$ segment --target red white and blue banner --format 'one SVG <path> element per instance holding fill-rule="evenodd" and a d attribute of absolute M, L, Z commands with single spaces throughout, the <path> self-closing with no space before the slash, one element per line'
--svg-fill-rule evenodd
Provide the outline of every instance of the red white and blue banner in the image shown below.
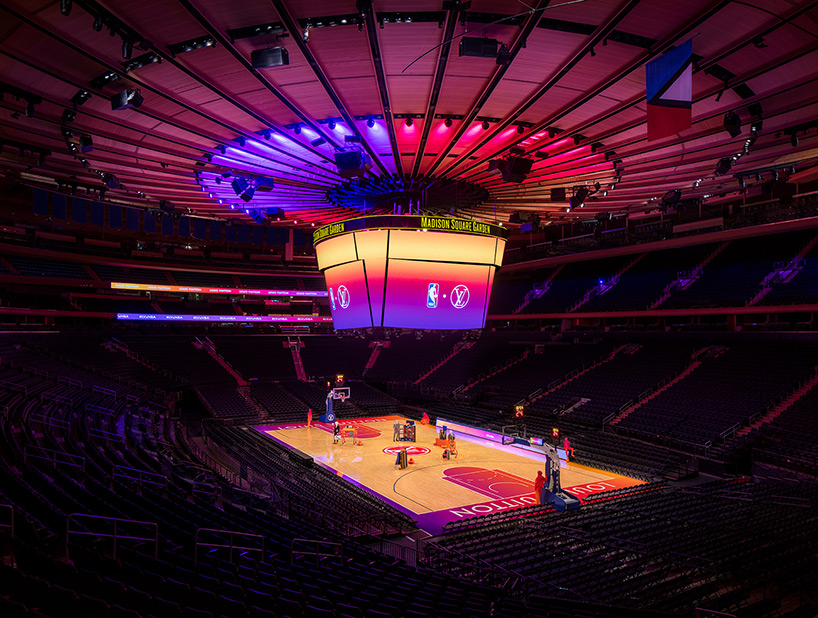
<path fill-rule="evenodd" d="M 692 122 L 692 39 L 688 41 L 650 62 L 646 66 L 647 117 L 648 141 L 659 139 L 676 134 L 690 127 Z"/>

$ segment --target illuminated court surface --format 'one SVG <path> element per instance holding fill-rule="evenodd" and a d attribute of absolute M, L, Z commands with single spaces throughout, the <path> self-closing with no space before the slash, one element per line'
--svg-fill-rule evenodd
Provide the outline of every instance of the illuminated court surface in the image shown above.
<path fill-rule="evenodd" d="M 417 442 L 393 442 L 393 422 L 403 417 L 390 416 L 340 421 L 342 427 L 357 427 L 361 447 L 347 437 L 345 443 L 333 444 L 332 426 L 315 422 L 310 429 L 304 424 L 260 426 L 256 428 L 278 441 L 312 456 L 314 460 L 392 503 L 417 520 L 422 529 L 437 529 L 448 521 L 534 504 L 533 482 L 538 470 L 544 469 L 545 455 L 469 436 L 457 436 L 457 459 L 443 460 L 443 448 L 434 446 L 438 431 L 432 426 L 417 425 Z M 561 486 L 581 497 L 593 493 L 640 484 L 638 480 L 576 464 L 570 463 L 561 472 Z M 414 463 L 402 470 L 396 465 L 397 449 L 406 446 Z"/>

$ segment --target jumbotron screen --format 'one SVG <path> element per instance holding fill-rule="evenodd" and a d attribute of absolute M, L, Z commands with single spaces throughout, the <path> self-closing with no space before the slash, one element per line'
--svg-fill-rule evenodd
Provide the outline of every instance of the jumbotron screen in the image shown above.
<path fill-rule="evenodd" d="M 501 265 L 507 234 L 506 228 L 483 222 L 445 217 L 394 215 L 357 218 L 328 225 L 315 231 L 314 240 L 319 268 L 325 275 L 334 327 L 339 330 L 377 326 L 428 329 L 474 329 L 484 327 L 494 275 Z"/>

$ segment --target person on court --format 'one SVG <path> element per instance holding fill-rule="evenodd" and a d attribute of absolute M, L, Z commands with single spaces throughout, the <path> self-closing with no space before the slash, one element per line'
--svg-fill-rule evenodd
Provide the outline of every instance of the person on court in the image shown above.
<path fill-rule="evenodd" d="M 400 437 L 400 432 L 401 424 L 400 420 L 395 420 L 393 427 L 393 442 L 399 441 Z"/>
<path fill-rule="evenodd" d="M 545 478 L 542 470 L 538 470 L 537 475 L 534 482 L 534 489 L 536 504 L 541 504 L 541 500 L 542 490 L 544 486 L 545 482 Z"/>
<path fill-rule="evenodd" d="M 333 430 L 333 442 L 337 444 L 341 438 L 340 433 L 340 426 L 337 419 L 336 419 L 334 423 Z"/>
<path fill-rule="evenodd" d="M 312 427 L 311 426 L 313 416 L 311 408 L 308 408 L 307 421 L 307 425 L 308 429 Z"/>
<path fill-rule="evenodd" d="M 570 462 L 573 458 L 573 453 L 572 449 L 571 444 L 567 436 L 563 439 L 563 448 L 566 453 L 566 457 Z"/>

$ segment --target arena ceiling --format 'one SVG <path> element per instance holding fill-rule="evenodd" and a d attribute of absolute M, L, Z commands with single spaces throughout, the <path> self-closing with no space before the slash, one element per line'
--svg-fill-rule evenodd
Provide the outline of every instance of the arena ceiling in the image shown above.
<path fill-rule="evenodd" d="M 140 0 L 5 0 L 0 7 L 0 169 L 28 182 L 93 196 L 105 187 L 106 199 L 225 218 L 248 216 L 245 210 L 280 208 L 300 225 L 418 205 L 484 219 L 506 221 L 513 211 L 535 211 L 554 220 L 641 211 L 675 188 L 692 198 L 738 190 L 815 165 L 818 110 L 818 1 L 738 0 L 473 0 L 469 2 L 429 0 Z M 646 134 L 645 63 L 689 39 L 693 39 L 692 126 L 679 134 L 649 142 Z M 349 184 L 337 174 L 334 155 L 347 136 L 358 136 L 373 165 L 363 180 Z M 488 172 L 489 160 L 506 157 L 513 146 L 522 147 L 534 165 L 523 182 L 514 184 Z M 460 36 L 497 39 L 504 59 L 458 55 Z M 251 51 L 277 46 L 287 48 L 289 65 L 252 69 Z M 251 182 L 260 176 L 274 179 L 273 191 L 258 190 L 247 204 L 237 197 L 231 182 L 241 176 Z M 142 106 L 114 111 L 110 100 L 125 90 L 140 91 Z M 590 190 L 584 209 L 566 213 L 567 199 L 580 186 Z M 722 124 L 731 110 L 739 115 L 742 129 L 733 138 Z M 717 163 L 729 157 L 732 168 L 717 176 Z M 567 188 L 566 198 L 554 200 L 553 189 Z"/>

